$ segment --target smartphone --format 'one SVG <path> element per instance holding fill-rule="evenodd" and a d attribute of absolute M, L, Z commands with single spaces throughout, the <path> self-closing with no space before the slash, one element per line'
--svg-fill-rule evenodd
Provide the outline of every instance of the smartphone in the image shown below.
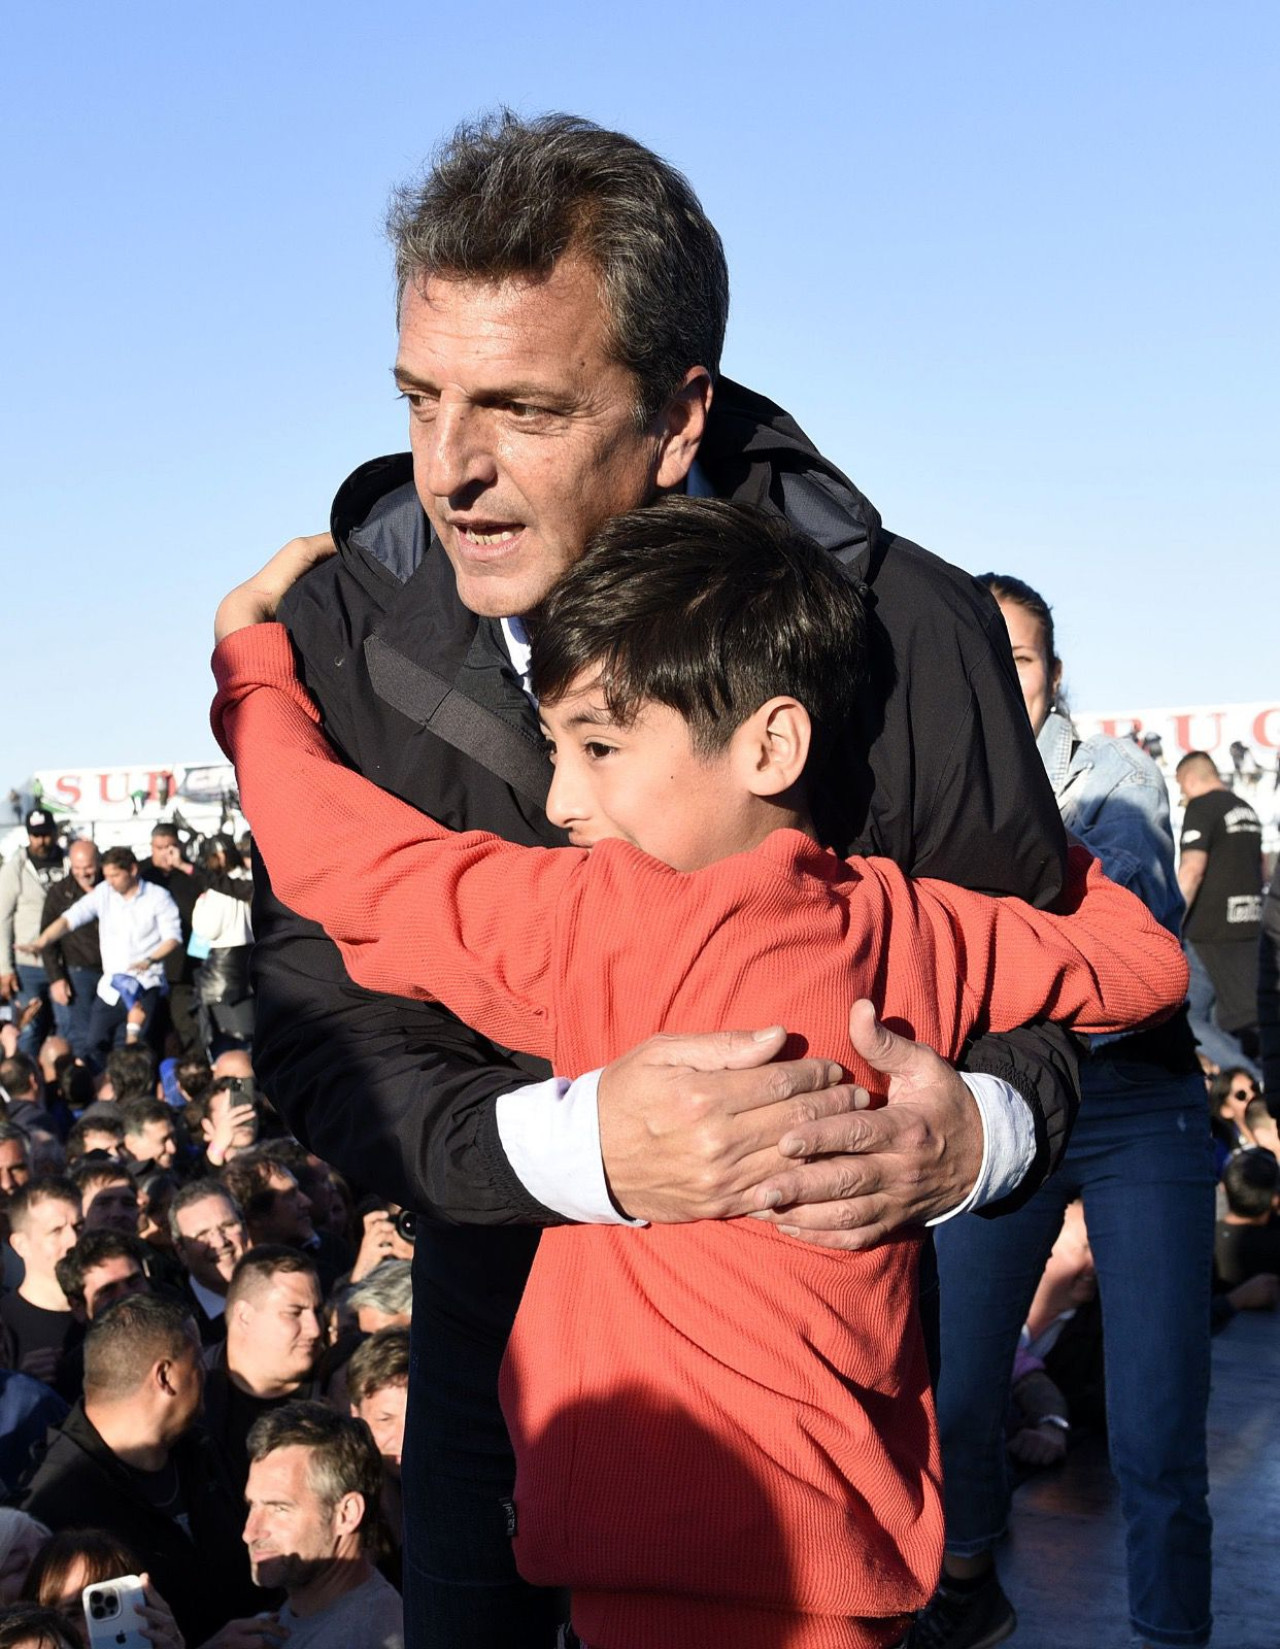
<path fill-rule="evenodd" d="M 83 1588 L 82 1601 L 88 1629 L 88 1649 L 151 1649 L 150 1639 L 143 1635 L 143 1611 L 145 1604 L 142 1582 L 138 1576 L 128 1575 L 111 1580 L 92 1584 Z"/>

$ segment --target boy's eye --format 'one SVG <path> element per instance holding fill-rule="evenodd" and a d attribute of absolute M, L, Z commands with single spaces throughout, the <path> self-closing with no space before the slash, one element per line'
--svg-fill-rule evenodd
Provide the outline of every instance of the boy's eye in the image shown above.
<path fill-rule="evenodd" d="M 585 753 L 593 760 L 599 760 L 615 752 L 617 748 L 597 741 L 588 741 L 583 747 Z"/>

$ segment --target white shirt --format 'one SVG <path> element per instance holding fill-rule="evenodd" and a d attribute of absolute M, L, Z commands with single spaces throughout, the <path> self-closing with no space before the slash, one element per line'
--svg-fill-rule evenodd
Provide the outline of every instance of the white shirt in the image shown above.
<path fill-rule="evenodd" d="M 181 921 L 177 905 L 167 891 L 140 878 L 131 896 L 122 895 L 104 881 L 66 910 L 65 919 L 72 932 L 96 918 L 99 925 L 99 945 L 103 969 L 96 994 L 108 1005 L 116 1005 L 121 998 L 110 982 L 113 974 L 129 972 L 131 964 L 141 960 L 169 938 L 181 944 Z M 157 962 L 136 975 L 143 989 L 157 988 L 165 982 L 163 965 Z"/>

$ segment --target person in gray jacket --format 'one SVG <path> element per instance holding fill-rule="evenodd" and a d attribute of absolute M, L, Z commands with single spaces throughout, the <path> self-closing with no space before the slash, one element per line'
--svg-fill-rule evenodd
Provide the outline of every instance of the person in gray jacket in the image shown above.
<path fill-rule="evenodd" d="M 27 844 L 0 868 L 0 999 L 13 1003 L 20 1012 L 38 998 L 41 1007 L 21 1028 L 18 1050 L 34 1058 L 53 1018 L 48 977 L 41 957 L 18 961 L 14 947 L 30 943 L 41 932 L 44 903 L 49 889 L 64 875 L 64 862 L 53 814 L 37 806 L 26 815 Z"/>

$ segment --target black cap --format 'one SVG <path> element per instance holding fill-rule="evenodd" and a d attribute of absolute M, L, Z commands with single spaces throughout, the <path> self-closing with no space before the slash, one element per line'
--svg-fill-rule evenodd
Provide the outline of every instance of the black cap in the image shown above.
<path fill-rule="evenodd" d="M 26 815 L 25 825 L 29 833 L 38 834 L 55 834 L 57 828 L 55 819 L 49 811 L 41 808 L 35 808 Z"/>

